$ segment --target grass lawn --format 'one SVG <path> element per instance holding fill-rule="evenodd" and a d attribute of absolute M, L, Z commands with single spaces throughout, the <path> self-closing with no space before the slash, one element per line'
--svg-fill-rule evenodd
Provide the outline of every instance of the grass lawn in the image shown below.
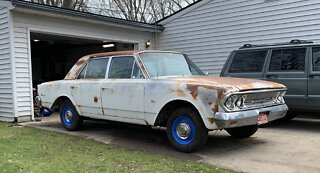
<path fill-rule="evenodd" d="M 122 172 L 166 172 L 208 172 L 212 173 L 215 172 L 220 173 L 228 171 L 206 164 L 196 162 L 181 160 L 175 158 L 158 155 L 146 152 L 134 151 L 104 144 L 90 140 L 42 130 L 23 127 L 13 124 L 0 122 L 0 172 L 52 172 L 56 173 L 61 172 Z"/>

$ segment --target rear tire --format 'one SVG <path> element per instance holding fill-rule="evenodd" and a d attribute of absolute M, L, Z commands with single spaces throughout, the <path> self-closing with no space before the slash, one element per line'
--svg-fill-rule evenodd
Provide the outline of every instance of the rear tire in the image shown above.
<path fill-rule="evenodd" d="M 233 128 L 225 129 L 232 137 L 237 138 L 246 138 L 251 136 L 256 133 L 259 127 L 258 125 L 252 125 L 250 126 L 246 126 Z"/>
<path fill-rule="evenodd" d="M 60 119 L 62 124 L 66 129 L 70 131 L 74 131 L 79 130 L 82 126 L 83 122 L 83 118 L 79 115 L 76 109 L 73 104 L 69 101 L 64 101 L 61 107 L 60 114 Z"/>
<path fill-rule="evenodd" d="M 179 151 L 186 152 L 192 152 L 198 149 L 203 146 L 206 142 L 208 137 L 208 132 L 201 119 L 199 113 L 195 110 L 191 108 L 186 108 L 182 107 L 184 108 L 179 108 L 172 113 L 169 118 L 167 122 L 167 136 L 172 146 Z"/>

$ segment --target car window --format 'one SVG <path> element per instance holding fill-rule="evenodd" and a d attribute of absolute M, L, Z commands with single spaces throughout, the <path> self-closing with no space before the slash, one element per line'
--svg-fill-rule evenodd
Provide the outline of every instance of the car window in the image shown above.
<path fill-rule="evenodd" d="M 280 71 L 304 71 L 305 62 L 306 52 L 306 48 L 297 48 L 293 49 L 283 49 L 273 50 L 272 53 L 270 64 L 269 71 L 273 72 Z"/>
<path fill-rule="evenodd" d="M 85 72 L 85 79 L 104 79 L 105 77 L 107 67 L 109 59 L 110 58 L 99 58 L 97 59 L 93 59 L 89 61 L 86 68 L 84 68 Z M 82 71 L 80 74 L 81 77 L 82 73 Z"/>
<path fill-rule="evenodd" d="M 87 68 L 87 64 L 82 70 L 77 79 L 84 79 L 85 77 L 86 70 Z"/>
<path fill-rule="evenodd" d="M 229 73 L 235 73 L 262 72 L 267 53 L 267 50 L 258 50 L 258 51 L 238 52 L 236 52 L 234 56 L 233 61 L 230 67 Z"/>
<path fill-rule="evenodd" d="M 313 67 L 313 71 L 320 71 L 320 47 L 315 47 L 313 48 L 312 49 L 312 55 Z"/>
<path fill-rule="evenodd" d="M 138 63 L 135 63 L 132 71 L 132 78 L 139 79 L 140 79 L 144 78 L 142 73 L 138 65 L 136 64 Z"/>
<path fill-rule="evenodd" d="M 109 72 L 108 78 L 131 78 L 132 71 L 135 60 L 133 56 L 124 56 L 120 57 L 113 57 L 111 61 L 111 64 Z"/>

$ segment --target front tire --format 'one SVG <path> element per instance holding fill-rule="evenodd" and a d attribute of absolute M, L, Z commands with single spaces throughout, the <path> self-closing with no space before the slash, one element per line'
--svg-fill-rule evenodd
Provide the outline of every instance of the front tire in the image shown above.
<path fill-rule="evenodd" d="M 60 118 L 61 122 L 66 129 L 70 131 L 74 131 L 79 130 L 82 126 L 83 122 L 83 118 L 80 116 L 79 115 L 73 104 L 69 101 L 66 101 L 62 104 L 60 112 Z"/>
<path fill-rule="evenodd" d="M 172 113 L 168 120 L 167 125 L 167 136 L 172 146 L 176 149 L 183 152 L 192 152 L 198 149 L 203 146 L 206 142 L 208 137 L 208 132 L 203 123 L 198 112 L 195 110 L 191 108 L 180 108 L 178 109 Z"/>
<path fill-rule="evenodd" d="M 252 125 L 250 126 L 246 126 L 233 128 L 225 129 L 232 137 L 239 138 L 246 138 L 251 136 L 256 133 L 259 127 L 258 125 Z"/>

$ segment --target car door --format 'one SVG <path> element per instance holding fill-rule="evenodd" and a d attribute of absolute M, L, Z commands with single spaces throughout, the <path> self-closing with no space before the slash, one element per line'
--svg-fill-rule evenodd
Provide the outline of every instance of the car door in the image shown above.
<path fill-rule="evenodd" d="M 263 72 L 265 65 L 268 51 L 267 49 L 264 49 L 260 50 L 245 50 L 237 51 L 233 52 L 230 59 L 227 63 L 225 68 L 223 70 L 222 76 L 226 76 L 237 77 L 247 78 L 262 79 L 263 77 Z"/>
<path fill-rule="evenodd" d="M 311 62 L 309 67 L 310 70 L 308 84 L 308 100 L 307 102 L 309 107 L 311 107 L 311 109 L 319 110 L 320 108 L 320 92 L 319 88 L 320 84 L 320 46 L 316 46 L 311 48 L 311 57 L 309 62 Z"/>
<path fill-rule="evenodd" d="M 103 115 L 101 104 L 100 91 L 100 83 L 105 80 L 107 65 L 108 67 L 109 58 L 103 57 L 99 57 L 101 58 L 97 58 L 89 60 L 87 64 L 81 72 L 76 81 L 70 87 L 71 93 L 73 97 L 83 116 L 95 117 L 99 117 Z"/>
<path fill-rule="evenodd" d="M 118 121 L 134 123 L 145 124 L 144 107 L 144 87 L 146 80 L 142 76 L 142 74 L 138 66 L 135 61 L 135 56 L 118 56 L 116 57 L 112 57 L 110 64 L 108 75 L 107 79 L 101 84 L 101 95 L 103 111 L 104 115 L 109 119 Z"/>
<path fill-rule="evenodd" d="M 289 108 L 302 108 L 306 106 L 307 102 L 307 88 L 308 83 L 307 72 L 307 47 L 291 47 L 289 48 L 276 48 L 272 49 L 271 55 L 269 59 L 269 64 L 266 71 L 265 76 L 265 80 L 271 81 L 283 84 L 287 87 L 288 90 L 285 96 L 285 100 Z"/>

